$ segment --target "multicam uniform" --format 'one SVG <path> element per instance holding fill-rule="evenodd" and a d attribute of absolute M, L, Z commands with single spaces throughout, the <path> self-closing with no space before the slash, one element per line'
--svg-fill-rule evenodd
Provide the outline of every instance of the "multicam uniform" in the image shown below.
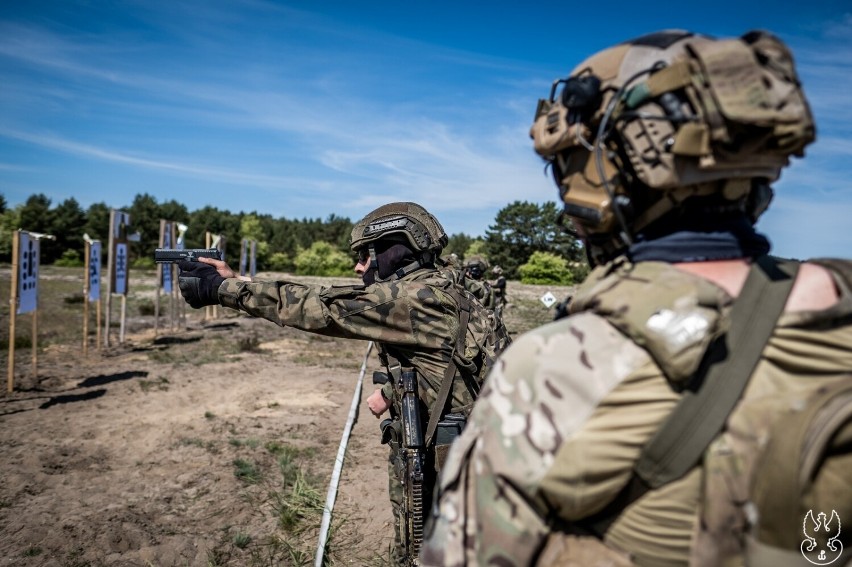
<path fill-rule="evenodd" d="M 829 263 L 842 297 L 836 305 L 823 311 L 785 313 L 779 320 L 741 402 L 727 421 L 726 431 L 705 452 L 706 462 L 678 480 L 651 491 L 623 511 L 606 533 L 603 544 L 591 536 L 577 537 L 583 519 L 602 510 L 625 487 L 641 449 L 677 404 L 681 387 L 694 372 L 712 340 L 726 330 L 732 299 L 721 288 L 663 262 L 632 263 L 622 258 L 595 270 L 573 299 L 571 316 L 517 338 L 490 375 L 465 430 L 454 446 L 439 483 L 440 493 L 421 557 L 423 565 L 448 567 L 480 565 L 522 566 L 531 565 L 687 565 L 692 554 L 692 565 L 741 564 L 748 527 L 748 491 L 758 473 L 753 460 L 785 408 L 796 408 L 810 392 L 849 380 L 852 370 L 852 264 Z M 852 481 L 847 473 L 852 460 L 848 451 L 826 461 L 812 496 L 815 511 L 836 509 L 840 517 L 852 518 Z M 783 543 L 798 552 L 799 540 Z"/>
<path fill-rule="evenodd" d="M 323 287 L 283 281 L 251 283 L 237 279 L 226 279 L 219 287 L 219 297 L 221 304 L 268 320 L 281 326 L 288 326 L 323 335 L 376 341 L 383 350 L 383 354 L 405 367 L 415 368 L 419 379 L 418 393 L 426 408 L 430 408 L 435 401 L 457 340 L 460 322 L 459 308 L 453 294 L 463 292 L 454 282 L 433 269 L 419 269 L 398 279 L 365 285 Z M 468 294 L 471 314 L 464 340 L 464 352 L 455 353 L 455 364 L 468 380 L 455 379 L 450 393 L 449 412 L 468 412 L 495 351 L 503 347 L 493 343 L 492 319 Z M 397 561 L 401 562 L 399 523 L 403 489 L 396 475 L 397 455 L 391 452 L 389 488 L 397 525 Z M 392 384 L 383 386 L 383 394 L 394 404 L 396 416 L 401 415 L 400 401 Z M 426 410 L 421 416 L 423 431 L 430 414 Z M 435 482 L 433 474 L 426 478 L 428 488 Z"/>

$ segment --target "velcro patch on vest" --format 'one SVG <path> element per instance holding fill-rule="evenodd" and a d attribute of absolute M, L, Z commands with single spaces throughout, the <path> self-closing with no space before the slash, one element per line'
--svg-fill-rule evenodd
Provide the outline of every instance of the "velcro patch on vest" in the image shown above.
<path fill-rule="evenodd" d="M 605 318 L 615 327 L 649 352 L 671 383 L 678 388 L 693 375 L 710 343 L 727 330 L 727 310 L 733 301 L 723 290 L 705 280 L 661 262 L 644 262 L 634 265 L 623 258 L 594 271 L 574 296 L 573 312 L 589 310 Z"/>

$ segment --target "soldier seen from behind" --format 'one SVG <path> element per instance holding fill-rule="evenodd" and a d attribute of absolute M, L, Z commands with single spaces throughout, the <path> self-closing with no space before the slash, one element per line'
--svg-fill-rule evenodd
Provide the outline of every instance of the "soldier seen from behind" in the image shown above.
<path fill-rule="evenodd" d="M 476 296 L 485 307 L 493 310 L 495 306 L 494 299 L 494 294 L 489 282 L 483 278 L 489 267 L 488 261 L 483 257 L 478 255 L 474 255 L 469 258 L 466 258 L 463 266 L 464 274 L 464 286 Z"/>
<path fill-rule="evenodd" d="M 750 32 L 740 38 L 720 39 L 679 31 L 663 31 L 622 43 L 594 55 L 552 85 L 549 96 L 539 102 L 531 132 L 535 149 L 550 167 L 567 215 L 578 228 L 594 270 L 573 296 L 567 316 L 517 338 L 491 372 L 465 430 L 454 445 L 440 477 L 436 503 L 421 556 L 423 565 L 449 567 L 483 565 L 659 566 L 788 565 L 831 560 L 850 542 L 851 531 L 832 525 L 840 540 L 808 542 L 808 517 L 852 519 L 852 309 L 852 262 L 845 260 L 786 261 L 769 255 L 771 243 L 753 227 L 773 196 L 771 187 L 792 156 L 802 156 L 816 132 L 788 47 L 770 33 Z"/>
<path fill-rule="evenodd" d="M 399 202 L 379 207 L 354 225 L 349 246 L 359 256 L 355 271 L 363 280 L 363 285 L 325 287 L 288 281 L 255 281 L 239 276 L 222 261 L 202 258 L 197 262 L 181 261 L 179 281 L 183 296 L 193 308 L 219 304 L 279 324 L 323 335 L 375 341 L 380 349 L 380 358 L 385 366 L 387 382 L 366 399 L 368 407 L 376 417 L 390 414 L 381 424 L 382 443 L 390 445 L 389 489 L 395 522 L 393 561 L 399 565 L 415 564 L 437 472 L 449 447 L 461 430 L 486 373 L 508 336 L 476 299 L 436 269 L 435 262 L 448 239 L 438 220 L 417 203 Z"/>
<path fill-rule="evenodd" d="M 502 318 L 502 312 L 507 303 L 507 297 L 506 292 L 507 280 L 503 273 L 501 266 L 494 266 L 491 271 L 493 279 L 489 281 L 493 294 L 494 300 L 494 310 L 498 318 Z"/>

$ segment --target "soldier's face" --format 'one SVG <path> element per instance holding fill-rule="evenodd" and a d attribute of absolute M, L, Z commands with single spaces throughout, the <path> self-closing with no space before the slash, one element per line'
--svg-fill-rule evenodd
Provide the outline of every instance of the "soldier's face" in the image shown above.
<path fill-rule="evenodd" d="M 359 260 L 354 268 L 355 273 L 360 277 L 367 271 L 370 261 L 368 257 L 366 260 Z"/>
<path fill-rule="evenodd" d="M 362 248 L 357 251 L 358 256 L 358 260 L 354 268 L 355 273 L 360 277 L 366 272 L 369 266 L 370 262 L 369 250 L 366 248 Z"/>

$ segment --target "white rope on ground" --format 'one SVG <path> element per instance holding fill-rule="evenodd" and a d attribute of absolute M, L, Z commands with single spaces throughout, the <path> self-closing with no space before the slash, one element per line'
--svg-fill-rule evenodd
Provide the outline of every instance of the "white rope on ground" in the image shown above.
<path fill-rule="evenodd" d="M 322 567 L 324 553 L 330 525 L 332 512 L 336 498 L 340 475 L 351 430 L 357 415 L 360 402 L 363 381 L 369 356 L 373 347 L 373 342 L 369 341 L 357 382 L 347 421 L 339 447 L 327 495 L 326 503 L 324 507 L 315 562 L 315 567 Z"/>

